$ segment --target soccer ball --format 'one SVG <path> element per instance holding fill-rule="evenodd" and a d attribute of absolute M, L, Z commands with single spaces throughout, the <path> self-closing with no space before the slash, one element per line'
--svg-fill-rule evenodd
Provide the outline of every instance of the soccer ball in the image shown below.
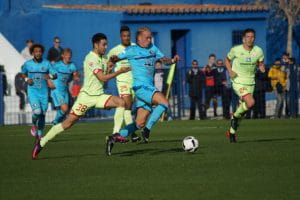
<path fill-rule="evenodd" d="M 194 137 L 192 136 L 188 136 L 184 138 L 182 144 L 182 148 L 183 146 L 184 151 L 189 152 L 194 152 L 198 149 L 199 145 L 199 144 L 198 140 Z"/>

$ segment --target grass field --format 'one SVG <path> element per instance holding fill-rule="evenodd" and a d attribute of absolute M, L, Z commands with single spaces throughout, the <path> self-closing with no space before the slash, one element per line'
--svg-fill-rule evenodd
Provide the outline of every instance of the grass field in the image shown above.
<path fill-rule="evenodd" d="M 209 121 L 175 121 L 160 123 L 153 130 L 150 144 L 116 144 L 111 157 L 106 157 L 104 153 L 104 141 L 105 135 L 109 134 L 112 128 L 112 122 L 84 123 L 79 123 L 65 133 L 58 136 L 43 149 L 38 160 L 31 160 L 31 150 L 34 142 L 29 133 L 30 126 L 10 126 L 0 127 L 0 188 L 0 199 L 48 200 L 61 199 L 128 199 L 132 200 L 156 199 L 214 199 L 265 200 L 300 199 L 300 120 L 247 120 L 243 121 L 238 137 L 238 144 L 229 144 L 224 134 L 229 122 L 213 120 Z M 186 153 L 182 151 L 181 144 L 182 139 L 189 134 L 197 137 L 200 143 L 200 149 L 195 153 Z"/>

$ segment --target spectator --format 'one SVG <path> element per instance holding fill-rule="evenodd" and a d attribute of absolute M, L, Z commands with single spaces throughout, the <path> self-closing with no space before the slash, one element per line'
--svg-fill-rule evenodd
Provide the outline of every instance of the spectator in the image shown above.
<path fill-rule="evenodd" d="M 60 60 L 61 58 L 61 53 L 63 49 L 60 45 L 61 43 L 60 38 L 56 36 L 57 37 L 54 37 L 53 43 L 53 47 L 52 47 L 49 49 L 47 58 L 52 64 Z"/>
<path fill-rule="evenodd" d="M 218 59 L 220 60 L 217 60 L 217 66 L 215 78 L 216 92 L 216 96 L 221 96 L 222 102 L 223 113 L 223 117 L 227 119 L 230 119 L 230 110 L 229 97 L 227 85 L 227 77 L 226 75 L 227 71 L 222 59 Z"/>
<path fill-rule="evenodd" d="M 297 66 L 295 62 L 295 58 L 290 58 L 289 61 L 287 71 L 287 81 L 288 79 L 287 86 L 287 97 L 286 95 L 287 106 L 289 109 L 289 113 L 291 117 L 297 117 L 298 111 L 298 91 L 297 84 L 298 80 L 297 73 L 298 75 L 298 70 Z"/>
<path fill-rule="evenodd" d="M 155 65 L 156 71 L 154 76 L 154 80 L 155 86 L 160 92 L 163 92 L 164 80 L 164 71 L 162 69 L 162 62 L 160 61 L 156 61 Z"/>
<path fill-rule="evenodd" d="M 212 99 L 213 103 L 214 115 L 216 118 L 217 114 L 217 103 L 215 87 L 215 83 L 216 67 L 215 63 L 216 57 L 214 54 L 210 54 L 209 57 L 209 64 L 204 67 L 203 72 L 205 76 L 205 99 L 206 111 L 210 106 L 210 102 Z"/>
<path fill-rule="evenodd" d="M 281 70 L 285 72 L 287 75 L 287 81 L 286 90 L 289 91 L 290 84 L 289 77 L 289 67 L 290 57 L 289 59 L 290 54 L 286 52 L 282 54 L 281 62 L 282 66 L 281 64 Z M 285 108 L 285 113 L 288 118 L 289 115 L 289 109 L 288 98 L 288 94 L 286 91 L 284 100 Z"/>
<path fill-rule="evenodd" d="M 23 111 L 25 107 L 25 100 L 27 88 L 27 85 L 25 81 L 22 76 L 22 73 L 19 72 L 15 77 L 15 86 L 17 97 L 18 95 L 20 99 L 19 108 L 19 109 Z"/>
<path fill-rule="evenodd" d="M 2 82 L 3 86 L 2 84 L 3 89 L 3 93 L 6 97 L 8 94 L 8 87 L 7 78 L 5 73 L 5 69 L 4 65 L 1 65 L 0 63 L 0 78 L 2 78 Z"/>
<path fill-rule="evenodd" d="M 22 56 L 26 61 L 32 59 L 33 57 L 30 53 L 30 49 L 32 46 L 34 41 L 30 39 L 26 40 L 26 47 L 22 50 L 21 54 Z"/>
<path fill-rule="evenodd" d="M 271 79 L 271 83 L 274 93 L 276 97 L 276 101 L 275 116 L 276 117 L 280 118 L 282 114 L 283 103 L 285 98 L 286 87 L 287 83 L 287 77 L 286 72 L 285 72 L 281 70 L 281 65 L 280 60 L 278 57 L 268 73 L 269 78 Z"/>
<path fill-rule="evenodd" d="M 265 118 L 266 114 L 266 103 L 265 96 L 267 88 L 268 76 L 267 72 L 263 73 L 259 70 L 257 70 L 255 76 L 255 83 L 254 96 L 255 104 L 253 108 L 253 118 Z"/>
<path fill-rule="evenodd" d="M 187 73 L 187 81 L 189 84 L 190 107 L 190 120 L 194 120 L 195 119 L 195 115 L 196 105 L 198 106 L 199 115 L 200 119 L 204 119 L 205 117 L 205 109 L 202 100 L 202 89 L 204 85 L 204 80 L 205 78 L 203 72 L 199 69 L 198 62 L 197 60 L 193 60 L 192 63 L 192 67 Z"/>

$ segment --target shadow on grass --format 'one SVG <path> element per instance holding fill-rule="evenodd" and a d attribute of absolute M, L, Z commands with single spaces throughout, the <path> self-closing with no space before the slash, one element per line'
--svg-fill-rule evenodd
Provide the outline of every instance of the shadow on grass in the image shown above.
<path fill-rule="evenodd" d="M 79 155 L 77 154 L 75 155 L 68 155 L 56 156 L 42 157 L 37 159 L 42 160 L 55 159 L 59 159 L 72 158 L 76 158 L 91 157 L 98 156 L 101 154 L 83 154 Z"/>
<path fill-rule="evenodd" d="M 275 138 L 273 139 L 264 139 L 250 140 L 242 141 L 238 141 L 238 143 L 249 143 L 254 142 L 252 143 L 261 142 L 267 142 L 282 141 L 293 141 L 298 139 L 294 138 Z"/>
<path fill-rule="evenodd" d="M 113 155 L 126 156 L 133 156 L 141 154 L 156 155 L 168 153 L 174 153 L 183 152 L 182 148 L 177 148 L 165 149 L 149 148 L 147 149 L 142 149 L 126 151 L 121 152 L 113 154 Z"/>

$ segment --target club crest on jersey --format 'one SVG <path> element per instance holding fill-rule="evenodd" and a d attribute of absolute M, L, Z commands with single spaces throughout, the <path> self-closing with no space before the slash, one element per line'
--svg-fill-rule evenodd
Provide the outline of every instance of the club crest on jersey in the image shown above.
<path fill-rule="evenodd" d="M 44 71 L 46 71 L 46 67 L 42 66 L 41 70 Z"/>
<path fill-rule="evenodd" d="M 154 51 L 150 50 L 149 52 L 152 56 L 154 53 Z"/>
<path fill-rule="evenodd" d="M 256 57 L 257 55 L 258 54 L 255 53 L 251 54 L 251 57 Z"/>

